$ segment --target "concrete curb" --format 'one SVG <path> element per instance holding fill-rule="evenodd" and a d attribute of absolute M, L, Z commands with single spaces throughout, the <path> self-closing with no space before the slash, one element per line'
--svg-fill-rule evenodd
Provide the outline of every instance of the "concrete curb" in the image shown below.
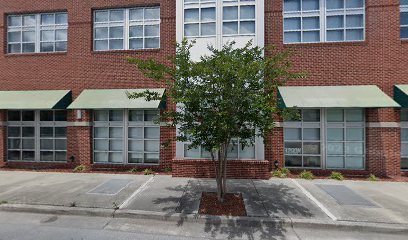
<path fill-rule="evenodd" d="M 217 216 L 212 216 L 196 214 L 170 213 L 136 210 L 121 210 L 94 208 L 87 208 L 41 205 L 11 204 L 0 204 L 0 211 L 32 213 L 44 214 L 63 215 L 91 216 L 98 217 L 130 218 L 139 219 L 146 219 L 181 222 L 214 223 L 218 224 L 223 223 L 230 223 L 254 225 L 257 224 L 276 224 L 282 227 L 307 228 L 317 228 L 330 230 L 331 229 L 353 231 L 362 231 L 380 233 L 391 233 L 408 234 L 408 224 L 372 223 L 374 222 L 362 222 L 340 221 L 304 219 L 277 218 L 267 217 L 239 217 Z"/>

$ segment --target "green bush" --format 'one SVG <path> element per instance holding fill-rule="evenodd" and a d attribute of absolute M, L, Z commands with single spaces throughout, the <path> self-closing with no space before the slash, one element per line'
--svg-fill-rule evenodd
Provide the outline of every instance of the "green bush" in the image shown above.
<path fill-rule="evenodd" d="M 82 164 L 78 166 L 76 166 L 73 170 L 73 172 L 84 172 L 88 170 L 87 166 Z"/>
<path fill-rule="evenodd" d="M 290 175 L 290 170 L 286 168 L 280 168 L 282 169 L 278 169 L 272 172 L 271 175 L 274 177 L 280 178 L 284 178 L 288 177 L 289 173 Z"/>
<path fill-rule="evenodd" d="M 329 179 L 337 180 L 341 181 L 345 179 L 342 173 L 333 171 L 333 173 L 332 171 L 329 177 Z"/>
<path fill-rule="evenodd" d="M 144 175 L 150 175 L 154 174 L 154 171 L 151 169 L 146 169 L 143 171 Z"/>
<path fill-rule="evenodd" d="M 313 173 L 309 171 L 304 170 L 304 171 L 301 172 L 299 176 L 300 178 L 308 180 L 313 180 L 315 177 Z"/>
<path fill-rule="evenodd" d="M 374 174 L 370 174 L 368 178 L 366 179 L 369 181 L 378 181 L 379 180 Z"/>

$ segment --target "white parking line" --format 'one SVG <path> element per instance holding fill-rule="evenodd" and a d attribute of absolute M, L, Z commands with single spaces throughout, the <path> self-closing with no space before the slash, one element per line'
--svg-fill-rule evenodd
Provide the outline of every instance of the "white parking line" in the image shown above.
<path fill-rule="evenodd" d="M 335 221 L 339 220 L 321 203 L 308 191 L 302 186 L 294 179 L 292 179 L 292 181 L 304 194 L 320 208 L 324 213 L 334 221 Z"/>
<path fill-rule="evenodd" d="M 149 184 L 154 181 L 154 175 L 150 178 L 142 185 L 128 198 L 119 206 L 119 210 L 120 209 L 126 208 L 137 195 L 146 189 L 147 189 Z"/>

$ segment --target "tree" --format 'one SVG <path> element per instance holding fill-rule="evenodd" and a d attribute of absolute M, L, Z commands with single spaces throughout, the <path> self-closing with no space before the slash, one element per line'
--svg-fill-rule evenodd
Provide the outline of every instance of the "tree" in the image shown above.
<path fill-rule="evenodd" d="M 200 147 L 210 153 L 214 166 L 217 185 L 218 200 L 222 202 L 226 193 L 227 167 L 228 152 L 235 146 L 233 142 L 239 142 L 241 147 L 244 148 L 254 144 L 255 137 L 260 136 L 266 138 L 274 127 L 274 114 L 283 114 L 278 107 L 277 88 L 282 85 L 289 79 L 301 76 L 290 72 L 289 52 L 280 52 L 270 49 L 270 54 L 264 55 L 265 48 L 253 46 L 250 41 L 244 48 L 235 48 L 235 42 L 228 43 L 220 50 L 209 45 L 210 55 L 201 56 L 200 61 L 193 61 L 189 54 L 194 43 L 185 40 L 177 45 L 175 57 L 171 60 L 171 64 L 164 64 L 151 59 L 146 60 L 131 58 L 127 60 L 136 66 L 146 76 L 164 84 L 166 88 L 166 95 L 177 105 L 177 109 L 170 109 L 161 115 L 161 121 L 170 122 L 171 126 L 179 128 L 180 135 L 175 140 L 191 142 L 190 148 Z M 130 93 L 129 98 L 137 98 L 144 97 L 148 100 L 158 99 L 158 95 L 153 92 L 148 91 L 141 93 Z"/>

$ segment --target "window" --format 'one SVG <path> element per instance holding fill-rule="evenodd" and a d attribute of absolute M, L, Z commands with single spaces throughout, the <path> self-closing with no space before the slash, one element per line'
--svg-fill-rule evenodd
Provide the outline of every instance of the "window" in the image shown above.
<path fill-rule="evenodd" d="M 365 0 L 284 0 L 284 43 L 302 43 L 327 42 L 363 41 L 365 37 Z"/>
<path fill-rule="evenodd" d="M 160 48 L 160 7 L 147 7 L 145 8 L 117 9 L 105 10 L 98 10 L 94 12 L 94 51 L 122 50 L 151 49 Z"/>
<path fill-rule="evenodd" d="M 408 170 L 408 110 L 404 109 L 405 110 L 401 110 L 401 169 L 404 170 Z"/>
<path fill-rule="evenodd" d="M 7 157 L 9 161 L 31 161 L 54 162 L 67 162 L 67 116 L 66 111 L 30 111 L 10 110 L 8 113 L 8 123 L 7 134 L 8 142 L 7 146 L 8 152 Z"/>
<path fill-rule="evenodd" d="M 42 13 L 40 14 L 12 15 L 7 16 L 7 33 L 8 53 L 24 53 L 47 52 L 67 52 L 67 40 L 68 18 L 67 13 Z"/>
<path fill-rule="evenodd" d="M 99 110 L 94 113 L 94 163 L 149 164 L 159 164 L 160 142 L 160 126 L 154 122 L 158 116 L 159 112 L 155 110 Z"/>
<path fill-rule="evenodd" d="M 223 13 L 223 35 L 238 35 L 236 34 L 242 35 L 251 34 L 249 35 L 255 34 L 255 1 L 241 0 L 224 0 Z"/>
<path fill-rule="evenodd" d="M 298 121 L 292 121 L 287 123 L 284 129 L 284 147 L 285 165 L 286 167 L 319 168 L 321 165 L 321 127 L 320 109 L 306 109 L 301 111 L 301 119 Z"/>
<path fill-rule="evenodd" d="M 324 110 L 314 109 L 303 109 L 301 112 L 301 120 L 295 121 L 288 121 L 284 123 L 284 142 L 285 166 L 289 167 L 339 169 L 364 169 L 365 165 L 365 124 L 364 111 L 361 109 L 328 109 Z M 325 161 L 320 161 L 324 157 Z"/>
<path fill-rule="evenodd" d="M 400 38 L 403 39 L 408 39 L 408 0 L 400 0 Z"/>
<path fill-rule="evenodd" d="M 186 37 L 211 36 L 216 36 L 216 4 L 214 0 L 185 0 L 184 17 L 184 34 Z"/>

